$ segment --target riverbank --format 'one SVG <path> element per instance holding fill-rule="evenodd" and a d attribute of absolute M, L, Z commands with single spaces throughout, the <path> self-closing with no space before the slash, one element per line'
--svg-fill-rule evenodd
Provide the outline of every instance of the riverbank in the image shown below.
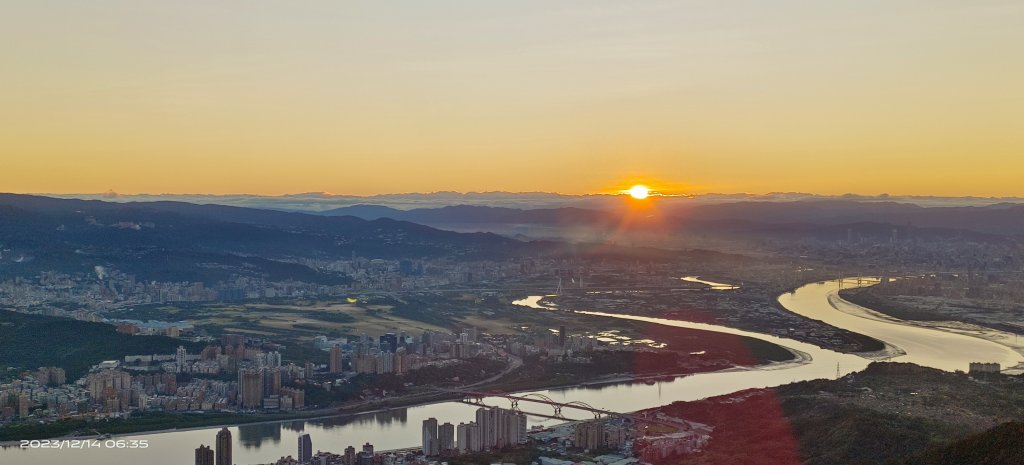
<path fill-rule="evenodd" d="M 221 413 L 211 414 L 219 420 L 188 427 L 144 426 L 133 427 L 130 423 L 116 424 L 113 431 L 100 420 L 85 423 L 70 434 L 53 435 L 31 435 L 0 441 L 0 448 L 18 446 L 21 440 L 76 440 L 97 439 L 108 434 L 115 438 L 143 434 L 147 435 L 191 431 L 241 425 L 254 425 L 329 419 L 343 420 L 364 415 L 370 415 L 400 409 L 412 408 L 461 400 L 465 395 L 441 391 L 431 391 L 376 401 L 297 412 L 289 415 L 252 415 Z M 472 389 L 487 392 L 506 392 L 510 394 L 520 394 L 544 390 L 557 390 L 581 387 L 595 387 L 669 380 L 715 371 L 674 371 L 669 371 L 639 375 L 620 373 L 605 375 L 582 381 L 551 384 L 522 385 L 518 383 L 477 386 Z M 735 366 L 716 371 L 726 372 L 780 367 L 792 362 L 774 362 L 759 366 Z M 186 420 L 196 420 L 207 414 L 170 414 Z M 74 434 L 84 429 L 101 433 L 88 435 Z M 796 353 L 797 360 L 809 361 L 809 355 L 802 358 Z M 111 420 L 129 422 L 134 419 L 124 420 Z"/>
<path fill-rule="evenodd" d="M 878 339 L 862 334 L 847 330 L 843 328 L 837 328 L 845 335 L 856 343 L 857 347 L 852 347 L 847 350 L 839 349 L 840 352 L 856 354 L 863 357 L 875 360 L 883 360 L 887 357 L 893 356 L 899 349 L 893 350 L 892 346 Z M 782 296 L 794 294 L 799 287 L 780 289 L 776 290 L 775 297 L 771 299 L 772 306 L 780 310 L 791 313 L 796 313 L 782 304 L 780 300 Z M 801 314 L 796 314 L 802 317 L 810 319 L 818 322 L 825 323 L 820 320 L 813 319 Z"/>
<path fill-rule="evenodd" d="M 958 323 L 933 325 L 898 319 L 848 301 L 840 297 L 840 291 L 866 287 L 877 284 L 877 278 L 851 278 L 841 282 L 835 281 L 819 282 L 805 285 L 798 294 L 783 294 L 778 300 L 781 305 L 798 309 L 797 313 L 833 326 L 847 329 L 883 341 L 888 347 L 885 352 L 875 353 L 893 361 L 906 362 L 949 371 L 966 371 L 972 362 L 995 362 L 1004 367 L 1012 367 L 1024 362 L 1024 355 L 1009 335 L 990 328 L 969 326 Z"/>
<path fill-rule="evenodd" d="M 936 330 L 960 335 L 978 338 L 1004 346 L 1011 349 L 1024 356 L 1024 342 L 1019 341 L 1019 337 L 1015 334 L 974 324 L 955 321 L 932 321 L 904 320 L 861 305 L 845 297 L 838 291 L 828 298 L 830 304 L 834 309 L 847 314 L 876 321 L 912 327 Z M 1024 362 L 1014 367 L 1003 367 L 1006 374 L 1019 374 L 1024 373 Z M 893 357 L 905 354 L 901 349 Z"/>
<path fill-rule="evenodd" d="M 895 463 L 942 445 L 1007 421 L 1020 420 L 1023 396 L 1019 380 L 999 375 L 986 376 L 983 381 L 967 375 L 902 363 L 872 363 L 867 369 L 838 380 L 815 380 L 764 389 L 749 390 L 692 402 L 680 402 L 644 411 L 706 424 L 714 428 L 707 448 L 692 454 L 667 458 L 653 463 L 660 464 L 695 463 L 737 463 L 826 465 L 856 463 Z M 948 461 L 939 463 L 973 463 Z M 984 463 L 1012 463 L 1002 461 Z"/>

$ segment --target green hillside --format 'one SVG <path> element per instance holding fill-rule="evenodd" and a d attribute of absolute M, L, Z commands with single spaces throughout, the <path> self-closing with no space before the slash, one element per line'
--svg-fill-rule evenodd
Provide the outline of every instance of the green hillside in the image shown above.
<path fill-rule="evenodd" d="M 180 344 L 195 350 L 190 343 L 163 336 L 134 336 L 117 333 L 115 327 L 109 324 L 86 322 L 63 318 L 23 314 L 0 309 L 0 367 L 12 367 L 30 370 L 43 366 L 55 366 L 65 368 L 69 382 L 83 375 L 90 366 L 104 360 L 121 359 L 126 355 L 139 354 L 171 354 Z"/>

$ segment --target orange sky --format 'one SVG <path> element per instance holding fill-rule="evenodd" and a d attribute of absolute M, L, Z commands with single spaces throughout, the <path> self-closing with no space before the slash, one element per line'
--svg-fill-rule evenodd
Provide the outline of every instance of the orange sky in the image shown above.
<path fill-rule="evenodd" d="M 163 1 L 77 2 L 68 0 L 9 4 L 0 20 L 0 192 L 223 193 L 276 194 L 315 191 L 355 194 L 430 191 L 548 191 L 570 193 L 603 192 L 640 181 L 669 192 L 773 192 L 1024 196 L 1024 53 L 1024 4 L 1018 1 L 870 0 L 815 2 L 788 0 L 659 1 L 379 2 L 277 2 Z"/>

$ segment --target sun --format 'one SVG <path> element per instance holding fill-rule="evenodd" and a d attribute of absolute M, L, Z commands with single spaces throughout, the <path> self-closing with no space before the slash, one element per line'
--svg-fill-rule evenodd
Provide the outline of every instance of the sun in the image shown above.
<path fill-rule="evenodd" d="M 650 190 L 647 186 L 641 185 L 634 185 L 627 191 L 629 195 L 635 199 L 641 200 L 647 198 L 650 194 Z"/>

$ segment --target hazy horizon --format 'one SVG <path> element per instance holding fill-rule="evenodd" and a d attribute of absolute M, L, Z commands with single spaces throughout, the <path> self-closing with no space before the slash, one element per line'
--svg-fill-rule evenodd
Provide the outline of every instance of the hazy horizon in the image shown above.
<path fill-rule="evenodd" d="M 479 195 L 540 195 L 576 197 L 625 196 L 629 194 L 624 190 L 575 193 L 551 191 L 482 190 L 478 191 L 471 190 L 465 191 L 440 189 L 431 191 L 384 191 L 377 193 L 365 194 L 319 191 L 299 191 L 279 193 L 231 192 L 219 193 L 195 191 L 187 192 L 120 192 L 111 190 L 92 192 L 67 192 L 3 191 L 12 194 L 50 196 L 89 196 L 114 198 L 121 197 L 196 196 L 219 197 L 246 196 L 251 197 L 267 197 L 272 198 L 310 196 L 364 198 L 399 196 L 421 196 L 444 195 L 470 196 Z M 652 189 L 652 196 L 664 198 L 692 198 L 722 196 L 731 197 L 762 197 L 795 196 L 829 198 L 853 198 L 876 199 L 896 198 L 999 199 L 1024 199 L 1024 195 L 947 195 L 926 193 L 918 194 L 844 192 L 835 194 L 798 191 L 732 192 L 664 193 Z"/>
<path fill-rule="evenodd" d="M 597 210 L 614 210 L 630 204 L 633 199 L 626 193 L 588 194 L 567 194 L 540 192 L 507 192 L 503 191 L 471 192 L 438 191 L 427 193 L 394 193 L 367 195 L 363 196 L 331 193 L 310 192 L 280 195 L 236 194 L 131 194 L 109 193 L 34 193 L 26 194 L 68 199 L 98 200 L 112 202 L 140 202 L 171 201 L 293 211 L 322 212 L 338 208 L 358 206 L 375 206 L 406 210 L 455 206 L 479 206 L 512 208 L 524 210 L 561 208 L 568 207 Z M 670 208 L 743 202 L 762 202 L 766 203 L 832 201 L 867 203 L 888 202 L 918 205 L 924 207 L 950 207 L 969 206 L 982 207 L 991 205 L 1024 203 L 1024 197 L 975 197 L 872 195 L 847 194 L 839 195 L 823 195 L 793 192 L 778 192 L 763 194 L 735 193 L 713 193 L 678 196 L 652 197 L 643 202 Z"/>

